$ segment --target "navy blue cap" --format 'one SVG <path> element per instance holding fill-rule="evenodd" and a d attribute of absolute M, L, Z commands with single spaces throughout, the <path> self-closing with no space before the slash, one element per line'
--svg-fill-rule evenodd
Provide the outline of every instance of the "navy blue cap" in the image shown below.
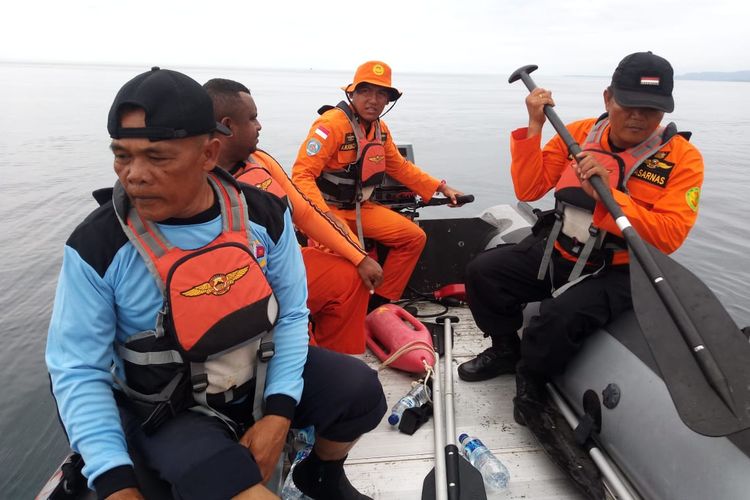
<path fill-rule="evenodd" d="M 110 109 L 108 119 L 108 130 L 110 137 L 115 139 L 126 138 L 146 138 L 153 141 L 175 139 L 206 134 L 217 131 L 225 135 L 231 135 L 230 129 L 215 121 L 212 100 L 203 87 L 193 79 L 179 72 L 153 67 L 150 71 L 140 74 L 126 83 L 119 91 Z M 122 106 L 129 106 L 144 109 L 146 127 L 134 128 L 123 128 L 120 123 Z"/>
<path fill-rule="evenodd" d="M 674 84 L 673 75 L 673 68 L 667 60 L 648 51 L 635 53 L 628 55 L 620 62 L 613 75 L 611 84 L 616 102 L 622 106 L 652 108 L 667 112 L 672 112 L 674 108 L 672 93 Z"/>

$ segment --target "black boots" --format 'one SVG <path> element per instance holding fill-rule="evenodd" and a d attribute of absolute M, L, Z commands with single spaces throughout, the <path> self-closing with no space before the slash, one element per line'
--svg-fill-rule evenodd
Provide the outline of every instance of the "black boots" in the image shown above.
<path fill-rule="evenodd" d="M 511 374 L 515 372 L 515 367 L 520 358 L 518 337 L 507 339 L 503 339 L 493 338 L 493 346 L 484 351 L 471 360 L 463 363 L 458 368 L 458 375 L 461 380 L 472 382 L 487 380 L 505 374 Z"/>
<path fill-rule="evenodd" d="M 362 494 L 352 486 L 345 474 L 343 467 L 344 459 L 333 461 L 322 461 L 313 450 L 308 457 L 296 465 L 292 473 L 294 482 L 298 489 L 310 498 L 324 500 L 373 500 L 369 497 Z"/>
<path fill-rule="evenodd" d="M 547 400 L 547 395 L 545 387 L 545 379 L 540 375 L 528 369 L 522 360 L 516 365 L 516 396 L 513 400 L 514 406 L 514 418 L 517 423 L 521 425 L 526 425 L 526 416 L 529 411 L 539 413 L 544 407 Z"/>

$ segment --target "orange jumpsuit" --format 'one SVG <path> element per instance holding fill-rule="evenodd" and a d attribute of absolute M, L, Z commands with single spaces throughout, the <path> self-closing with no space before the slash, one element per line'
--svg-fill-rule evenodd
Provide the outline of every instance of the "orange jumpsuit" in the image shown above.
<path fill-rule="evenodd" d="M 307 274 L 308 296 L 307 304 L 312 316 L 314 325 L 311 335 L 313 343 L 335 351 L 351 354 L 362 354 L 365 349 L 364 323 L 369 297 L 369 292 L 360 278 L 356 267 L 366 256 L 351 234 L 342 231 L 334 224 L 308 199 L 301 194 L 275 159 L 263 151 L 255 151 L 245 165 L 236 169 L 233 173 L 238 180 L 282 196 L 286 195 L 292 208 L 292 218 L 296 227 L 323 246 L 315 248 L 305 247 L 301 248 Z"/>
<path fill-rule="evenodd" d="M 356 160 L 356 143 L 350 122 L 342 110 L 334 108 L 326 112 L 315 121 L 300 149 L 292 171 L 292 179 L 302 192 L 324 211 L 330 211 L 349 225 L 352 230 L 356 228 L 356 210 L 344 210 L 330 206 L 325 202 L 315 180 L 325 171 L 343 170 Z M 374 239 L 390 249 L 383 267 L 384 280 L 375 293 L 392 300 L 400 298 L 426 242 L 426 236 L 423 230 L 405 217 L 373 202 L 366 202 L 361 205 L 361 220 L 364 237 Z M 385 149 L 386 173 L 417 193 L 423 199 L 430 200 L 441 182 L 425 173 L 400 154 L 385 123 L 380 121 L 382 139 Z M 375 127 L 371 126 L 367 134 L 367 139 L 374 139 Z"/>
<path fill-rule="evenodd" d="M 703 181 L 703 159 L 698 149 L 681 136 L 676 136 L 660 149 L 659 153 L 637 168 L 626 184 L 629 194 L 612 188 L 611 193 L 638 234 L 644 239 L 665 253 L 671 253 L 682 244 L 696 220 L 701 186 Z M 564 168 L 571 168 L 566 145 L 558 134 L 541 149 L 541 135 L 526 138 L 527 128 L 514 130 L 511 139 L 511 171 L 516 195 L 520 201 L 536 201 L 556 186 Z M 597 202 L 593 217 L 593 225 L 617 236 L 623 237 L 614 220 L 601 202 Z M 566 126 L 575 140 L 582 145 L 597 120 L 592 118 L 571 123 Z M 612 264 L 623 264 L 628 262 L 628 250 L 615 251 Z M 610 130 L 608 126 L 603 134 L 600 146 L 607 151 L 611 151 L 608 140 Z M 568 253 L 557 243 L 556 247 L 566 259 L 575 261 L 576 257 Z"/>

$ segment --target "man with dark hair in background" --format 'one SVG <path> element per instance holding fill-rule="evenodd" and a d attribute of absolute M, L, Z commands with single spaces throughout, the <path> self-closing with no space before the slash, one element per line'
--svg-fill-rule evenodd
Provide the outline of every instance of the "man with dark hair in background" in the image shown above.
<path fill-rule="evenodd" d="M 361 355 L 365 350 L 364 322 L 370 293 L 381 283 L 383 275 L 381 266 L 366 254 L 348 231 L 343 230 L 330 219 L 308 198 L 297 189 L 281 166 L 270 154 L 257 148 L 261 128 L 256 104 L 247 87 L 237 81 L 215 78 L 203 84 L 213 101 L 215 119 L 232 131 L 230 136 L 218 136 L 221 145 L 218 164 L 239 180 L 267 191 L 286 200 L 292 208 L 292 219 L 297 229 L 317 243 L 301 248 L 307 276 L 308 303 L 313 322 L 311 335 L 315 344 L 340 352 Z"/>

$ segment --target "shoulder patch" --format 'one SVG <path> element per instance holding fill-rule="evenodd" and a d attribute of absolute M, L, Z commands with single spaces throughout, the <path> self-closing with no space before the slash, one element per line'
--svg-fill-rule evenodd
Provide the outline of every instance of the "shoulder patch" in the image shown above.
<path fill-rule="evenodd" d="M 327 139 L 330 132 L 325 128 L 321 125 L 316 128 L 315 133 L 316 135 L 320 136 L 323 140 Z"/>
<path fill-rule="evenodd" d="M 319 152 L 321 148 L 321 144 L 319 140 L 315 138 L 311 138 L 306 145 L 306 154 L 309 156 L 314 156 Z"/>
<path fill-rule="evenodd" d="M 685 195 L 687 204 L 694 212 L 697 212 L 698 210 L 700 195 L 700 187 L 693 187 L 688 190 Z"/>

